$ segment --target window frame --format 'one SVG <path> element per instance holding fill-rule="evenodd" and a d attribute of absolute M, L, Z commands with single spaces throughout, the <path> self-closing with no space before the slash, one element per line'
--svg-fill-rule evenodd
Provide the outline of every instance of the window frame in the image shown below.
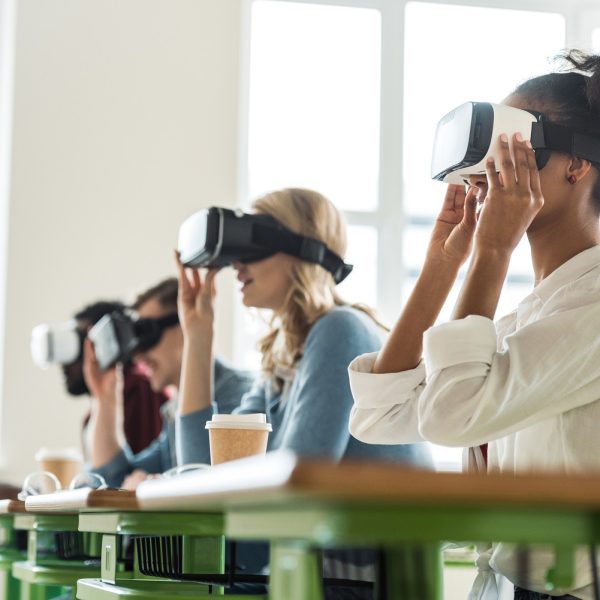
<path fill-rule="evenodd" d="M 404 209 L 403 199 L 405 195 L 401 165 L 403 164 L 404 54 L 405 7 L 412 0 L 270 0 L 277 2 L 292 2 L 306 4 L 367 8 L 380 11 L 382 26 L 381 34 L 380 149 L 378 204 L 374 211 L 343 211 L 349 225 L 362 225 L 375 227 L 378 233 L 377 262 L 377 307 L 385 322 L 391 323 L 397 318 L 404 283 L 410 272 L 401 261 L 394 277 L 380 277 L 389 267 L 385 258 L 392 256 L 402 257 L 403 233 L 409 221 Z M 592 31 L 600 25 L 600 10 L 591 8 L 586 0 L 491 0 L 418 0 L 434 4 L 455 5 L 558 13 L 565 19 L 567 48 L 585 42 L 590 47 Z M 251 5 L 262 0 L 243 0 L 242 42 L 239 155 L 239 187 L 238 206 L 244 206 L 247 202 L 250 47 Z"/>
<path fill-rule="evenodd" d="M 600 26 L 600 9 L 592 8 L 587 0 L 426 0 L 269 0 L 275 2 L 281 2 L 377 9 L 381 16 L 380 150 L 378 202 L 375 211 L 343 211 L 348 224 L 374 227 L 377 231 L 377 308 L 384 321 L 391 325 L 397 319 L 402 301 L 403 286 L 411 274 L 403 258 L 403 245 L 405 233 L 410 225 L 424 225 L 423 218 L 410 219 L 404 208 L 405 189 L 402 169 L 404 137 L 404 46 L 405 8 L 412 1 L 434 4 L 466 6 L 495 9 L 507 9 L 558 14 L 565 19 L 565 43 L 567 48 L 578 47 L 591 48 L 593 31 Z M 240 139 L 239 150 L 240 170 L 238 206 L 243 206 L 247 203 L 249 104 L 250 35 L 252 5 L 262 0 L 243 0 L 242 58 L 241 63 Z M 438 468 L 454 470 L 459 466 L 452 460 L 438 460 Z M 234 343 L 238 359 L 248 345 L 238 338 Z M 383 276 L 390 268 L 389 257 L 399 257 L 392 277 Z M 236 316 L 236 331 L 243 331 L 243 316 L 238 309 Z M 523 283 L 519 274 L 510 278 L 515 283 Z"/>

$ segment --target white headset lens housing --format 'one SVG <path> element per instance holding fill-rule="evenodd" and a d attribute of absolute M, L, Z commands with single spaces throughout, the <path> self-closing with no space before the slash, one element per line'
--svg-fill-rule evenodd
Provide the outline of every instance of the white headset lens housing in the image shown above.
<path fill-rule="evenodd" d="M 469 176 L 485 174 L 485 165 L 488 157 L 493 157 L 498 162 L 500 149 L 498 138 L 503 132 L 510 138 L 519 131 L 525 140 L 531 140 L 532 124 L 537 122 L 538 118 L 530 112 L 504 105 L 480 102 L 468 102 L 459 106 L 444 116 L 437 125 L 433 147 L 431 170 L 431 178 L 450 183 L 461 184 L 468 183 Z"/>
<path fill-rule="evenodd" d="M 79 358 L 81 350 L 81 339 L 75 321 L 71 321 L 58 325 L 52 325 L 42 324 L 33 328 L 31 336 L 31 353 L 34 363 L 41 368 L 46 368 L 53 364 L 68 364 L 72 363 Z"/>
<path fill-rule="evenodd" d="M 93 343 L 97 361 L 103 370 L 114 364 L 115 360 L 119 360 L 121 356 L 121 349 L 118 336 L 113 318 L 111 314 L 106 314 L 88 331 L 88 336 Z"/>
<path fill-rule="evenodd" d="M 178 249 L 180 253 L 180 258 L 183 264 L 187 264 L 195 261 L 202 260 L 206 261 L 211 259 L 217 254 L 206 250 L 208 234 L 208 219 L 209 211 L 204 209 L 190 216 L 181 226 L 179 230 L 178 243 Z"/>

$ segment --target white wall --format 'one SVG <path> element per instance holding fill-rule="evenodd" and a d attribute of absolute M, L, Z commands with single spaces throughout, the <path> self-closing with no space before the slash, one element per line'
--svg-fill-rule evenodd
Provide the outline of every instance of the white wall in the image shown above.
<path fill-rule="evenodd" d="M 240 23 L 241 0 L 18 0 L 17 9 L 12 174 L 10 200 L 1 427 L 2 478 L 18 482 L 34 467 L 33 454 L 38 447 L 77 444 L 84 404 L 65 395 L 58 370 L 40 371 L 31 364 L 28 338 L 33 324 L 65 320 L 85 303 L 103 297 L 126 297 L 174 272 L 172 252 L 181 220 L 198 208 L 213 204 L 235 204 L 236 197 Z M 226 355 L 231 354 L 232 277 L 221 287 L 218 349 Z"/>

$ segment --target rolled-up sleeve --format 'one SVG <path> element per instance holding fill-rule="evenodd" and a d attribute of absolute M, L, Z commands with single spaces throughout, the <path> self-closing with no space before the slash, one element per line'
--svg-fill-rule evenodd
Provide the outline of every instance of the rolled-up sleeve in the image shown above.
<path fill-rule="evenodd" d="M 348 369 L 354 404 L 351 411 L 349 428 L 352 435 L 365 443 L 378 444 L 402 444 L 423 441 L 418 424 L 418 400 L 425 384 L 425 366 L 421 363 L 413 369 L 398 373 L 374 374 L 372 370 L 378 353 L 370 353 L 359 356 L 351 362 Z"/>
<path fill-rule="evenodd" d="M 504 338 L 502 347 L 498 349 L 497 334 L 493 321 L 480 316 L 471 316 L 432 328 L 424 335 L 424 359 L 427 376 L 427 383 L 419 400 L 419 427 L 424 438 L 435 443 L 451 446 L 473 446 L 500 438 L 599 399 L 600 379 L 597 374 L 600 361 L 600 337 L 592 324 L 600 322 L 600 302 L 552 314 L 522 327 Z"/>
<path fill-rule="evenodd" d="M 469 316 L 465 318 L 449 322 L 430 329 L 425 332 L 423 340 L 424 358 L 427 368 L 427 372 L 431 375 L 449 367 L 461 364 L 473 362 L 490 365 L 497 349 L 497 337 L 495 325 L 490 319 L 479 316 Z"/>

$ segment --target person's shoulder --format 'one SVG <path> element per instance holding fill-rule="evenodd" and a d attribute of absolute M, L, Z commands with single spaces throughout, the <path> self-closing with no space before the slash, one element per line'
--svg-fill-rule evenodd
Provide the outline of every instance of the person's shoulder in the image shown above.
<path fill-rule="evenodd" d="M 340 340 L 362 340 L 366 339 L 379 342 L 381 341 L 382 330 L 371 317 L 365 312 L 357 308 L 350 306 L 336 306 L 323 315 L 315 322 L 310 331 L 307 340 L 307 344 L 316 339 Z"/>
<path fill-rule="evenodd" d="M 331 309 L 317 320 L 312 328 L 360 328 L 375 331 L 379 328 L 371 316 L 364 311 L 348 304 L 343 306 L 337 306 Z"/>

